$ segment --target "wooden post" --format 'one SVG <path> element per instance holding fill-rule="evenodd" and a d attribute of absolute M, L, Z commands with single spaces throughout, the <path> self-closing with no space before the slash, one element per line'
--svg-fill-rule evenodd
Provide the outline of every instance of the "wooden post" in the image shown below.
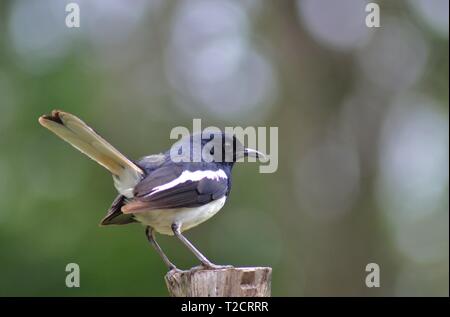
<path fill-rule="evenodd" d="M 174 297 L 271 297 L 271 277 L 272 269 L 269 267 L 256 267 L 228 268 L 213 270 L 207 270 L 196 267 L 186 271 L 177 271 L 173 270 L 168 272 L 165 277 L 166 284 L 170 295 Z"/>

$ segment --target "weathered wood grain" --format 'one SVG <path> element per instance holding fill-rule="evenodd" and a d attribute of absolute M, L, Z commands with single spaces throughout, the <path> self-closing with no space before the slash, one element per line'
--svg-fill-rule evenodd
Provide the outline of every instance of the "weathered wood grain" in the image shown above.
<path fill-rule="evenodd" d="M 173 270 L 167 273 L 165 277 L 166 284 L 170 295 L 174 297 L 267 297 L 271 296 L 271 279 L 272 269 L 269 267 L 243 267 L 239 268 L 228 268 L 209 270 L 198 268 L 194 268 L 187 271 L 177 271 Z"/>

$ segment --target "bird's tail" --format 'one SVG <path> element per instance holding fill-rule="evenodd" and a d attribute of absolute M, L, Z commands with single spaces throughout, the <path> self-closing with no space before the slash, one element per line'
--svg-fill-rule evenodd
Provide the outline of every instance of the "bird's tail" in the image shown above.
<path fill-rule="evenodd" d="M 107 169 L 112 173 L 117 190 L 123 195 L 127 197 L 131 197 L 133 188 L 142 178 L 144 174 L 143 170 L 127 158 L 101 137 L 91 128 L 76 116 L 66 112 L 54 110 L 50 115 L 44 115 L 39 118 L 40 124 L 45 127 Z"/>

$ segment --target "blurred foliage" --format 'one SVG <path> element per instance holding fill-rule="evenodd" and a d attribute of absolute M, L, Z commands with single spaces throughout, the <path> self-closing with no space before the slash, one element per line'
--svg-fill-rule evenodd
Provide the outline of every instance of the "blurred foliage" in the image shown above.
<path fill-rule="evenodd" d="M 107 0 L 72 1 L 80 4 L 81 28 L 65 28 L 65 1 L 0 1 L 0 296 L 165 296 L 165 266 L 146 240 L 141 225 L 97 227 L 116 194 L 109 174 L 38 125 L 37 118 L 55 108 L 76 113 L 131 159 L 167 149 L 173 141 L 168 136 L 174 126 L 191 127 L 193 118 L 202 118 L 205 126 L 279 126 L 279 170 L 273 174 L 259 174 L 257 164 L 248 163 L 235 166 L 232 193 L 225 208 L 209 221 L 186 234 L 213 262 L 239 266 L 272 265 L 274 296 L 366 296 L 445 295 L 449 294 L 448 116 L 449 92 L 448 1 L 377 1 L 381 8 L 381 28 L 368 29 L 364 24 L 364 1 L 301 0 L 297 1 L 228 0 L 144 1 Z M 184 269 L 197 264 L 192 255 L 174 238 L 159 236 L 159 242 L 176 264 Z M 77 262 L 81 269 L 81 288 L 68 290 L 65 285 L 65 264 Z M 371 290 L 365 286 L 365 266 L 374 261 L 381 267 L 381 288 Z"/>

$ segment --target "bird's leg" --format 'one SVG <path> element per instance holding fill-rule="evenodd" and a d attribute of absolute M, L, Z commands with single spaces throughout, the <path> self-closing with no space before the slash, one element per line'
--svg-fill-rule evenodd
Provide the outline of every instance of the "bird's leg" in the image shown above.
<path fill-rule="evenodd" d="M 180 231 L 181 225 L 178 223 L 173 223 L 171 227 L 174 234 L 201 262 L 203 267 L 210 269 L 216 269 L 229 268 L 232 266 L 223 266 L 214 264 L 207 259 L 198 249 L 194 247 L 192 243 L 185 237 L 181 234 L 181 229 Z"/>
<path fill-rule="evenodd" d="M 153 228 L 149 226 L 147 226 L 145 231 L 148 240 L 151 244 L 156 250 L 163 260 L 166 265 L 168 266 L 169 270 L 174 270 L 172 269 L 178 270 L 174 264 L 170 261 L 161 248 L 155 239 L 155 234 Z"/>

